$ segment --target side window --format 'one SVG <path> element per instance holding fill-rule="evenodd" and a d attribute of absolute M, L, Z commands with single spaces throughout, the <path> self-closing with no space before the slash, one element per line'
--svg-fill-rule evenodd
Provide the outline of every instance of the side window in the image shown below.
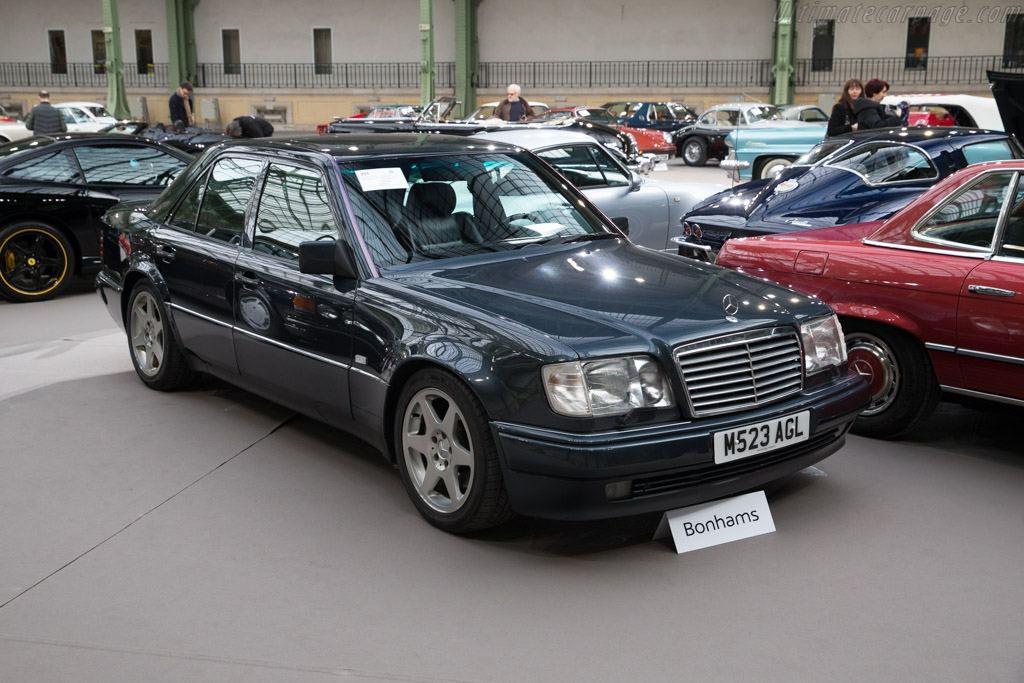
<path fill-rule="evenodd" d="M 1024 259 L 1024 180 L 1019 180 L 1012 210 L 1007 222 L 1007 225 L 998 248 L 997 255 L 1011 257 L 1018 259 Z"/>
<path fill-rule="evenodd" d="M 653 113 L 652 118 L 654 120 L 672 120 L 673 117 L 666 104 L 658 103 L 650 106 Z"/>
<path fill-rule="evenodd" d="M 889 145 L 883 143 L 874 145 L 865 145 L 840 156 L 828 165 L 848 169 L 864 176 L 870 184 L 919 180 L 938 179 L 938 172 L 928 157 L 917 149 L 904 145 Z"/>
<path fill-rule="evenodd" d="M 180 202 L 169 222 L 173 226 L 190 232 L 195 230 L 196 221 L 206 188 L 207 176 L 204 175 L 188 192 Z"/>
<path fill-rule="evenodd" d="M 159 149 L 138 145 L 99 145 L 77 147 L 74 151 L 85 177 L 86 183 L 102 183 L 167 186 L 185 167 L 185 162 Z"/>
<path fill-rule="evenodd" d="M 604 175 L 606 184 L 610 186 L 618 186 L 627 185 L 631 182 L 627 174 L 623 171 L 619 165 L 615 163 L 606 151 L 598 147 L 594 147 L 590 150 L 597 162 L 598 166 Z"/>
<path fill-rule="evenodd" d="M 713 125 L 717 120 L 717 112 L 708 112 L 700 116 L 699 123 L 705 125 Z"/>
<path fill-rule="evenodd" d="M 914 236 L 925 241 L 939 242 L 944 245 L 969 248 L 973 251 L 990 249 L 999 215 L 1014 174 L 1008 172 L 986 174 L 977 181 L 959 190 L 948 199 L 939 210 L 914 228 Z"/>
<path fill-rule="evenodd" d="M 319 173 L 303 168 L 272 164 L 268 169 L 259 204 L 252 248 L 257 251 L 288 259 L 298 259 L 298 245 L 305 241 L 338 239 L 338 231 L 331 209 L 331 200 L 325 183 Z"/>
<path fill-rule="evenodd" d="M 257 176 L 262 167 L 262 162 L 254 159 L 229 157 L 218 160 L 210 175 L 202 202 L 196 230 L 200 233 L 212 238 L 237 244 L 244 229 L 245 211 L 253 190 Z"/>
<path fill-rule="evenodd" d="M 587 146 L 569 146 L 540 151 L 538 155 L 557 168 L 571 182 L 578 188 L 596 187 L 628 184 L 628 180 L 603 150 L 591 148 Z"/>
<path fill-rule="evenodd" d="M 63 150 L 28 159 L 12 166 L 3 171 L 3 177 L 34 181 L 43 181 L 64 183 L 77 182 L 79 174 L 73 160 Z"/>
<path fill-rule="evenodd" d="M 968 145 L 962 148 L 962 151 L 968 164 L 972 164 L 1000 160 L 1006 160 L 1014 158 L 1008 142 L 1003 140 L 998 140 Z"/>

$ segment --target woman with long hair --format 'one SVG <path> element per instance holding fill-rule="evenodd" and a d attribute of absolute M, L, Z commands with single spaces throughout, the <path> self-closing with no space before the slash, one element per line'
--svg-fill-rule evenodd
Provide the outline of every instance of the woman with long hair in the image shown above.
<path fill-rule="evenodd" d="M 854 101 L 861 96 L 864 86 L 861 80 L 856 78 L 851 78 L 845 84 L 841 95 L 833 106 L 826 133 L 826 137 L 831 137 L 844 133 L 852 132 L 858 129 L 856 116 L 854 108 Z"/>

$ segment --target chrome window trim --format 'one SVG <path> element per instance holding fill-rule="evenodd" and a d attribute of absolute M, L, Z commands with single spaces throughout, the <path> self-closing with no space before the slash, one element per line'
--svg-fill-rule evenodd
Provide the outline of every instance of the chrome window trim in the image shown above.
<path fill-rule="evenodd" d="M 904 184 L 927 182 L 936 183 L 941 179 L 937 168 L 930 155 L 926 153 L 923 149 L 915 145 L 909 143 L 896 141 L 872 141 L 864 143 L 864 146 L 873 144 L 908 147 L 920 153 L 927 161 L 930 167 L 935 173 L 934 178 L 893 181 L 874 183 L 870 182 L 865 175 L 852 169 L 835 166 L 832 164 L 839 159 L 830 161 L 831 154 L 819 162 L 822 165 L 852 173 L 863 179 L 865 184 L 870 187 L 879 187 L 896 186 Z M 840 149 L 832 154 L 837 154 L 843 150 Z"/>
<path fill-rule="evenodd" d="M 945 385 L 940 385 L 940 389 L 950 393 L 985 399 L 1006 404 L 1024 407 L 1024 400 L 962 388 Z"/>
<path fill-rule="evenodd" d="M 872 240 L 865 238 L 860 243 L 871 246 L 917 252 L 935 254 L 982 260 L 986 260 L 991 251 L 986 251 L 982 253 L 968 252 L 956 252 L 947 250 L 911 245 L 894 244 Z"/>
<path fill-rule="evenodd" d="M 1003 230 L 1012 202 L 1011 198 L 1015 196 L 1018 188 L 1020 175 L 1019 171 L 1010 171 L 1006 169 L 996 168 L 979 173 L 968 185 L 957 187 L 955 192 L 951 193 L 942 202 L 937 204 L 918 220 L 912 228 L 910 234 L 913 239 L 932 244 L 945 245 L 971 253 L 992 254 L 994 245 L 1000 242 Z M 991 243 L 986 247 L 965 244 L 928 236 L 920 233 L 921 226 L 950 204 L 952 200 L 961 196 L 983 182 L 987 177 L 997 173 L 1004 174 L 1010 172 L 1009 190 L 1000 208 Z"/>

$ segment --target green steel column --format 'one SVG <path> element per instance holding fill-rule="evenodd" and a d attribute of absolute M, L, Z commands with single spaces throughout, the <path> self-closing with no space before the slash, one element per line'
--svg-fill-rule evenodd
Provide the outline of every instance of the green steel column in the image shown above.
<path fill-rule="evenodd" d="M 112 115 L 118 119 L 127 119 L 131 117 L 125 90 L 124 74 L 118 13 L 117 0 L 103 0 L 104 33 L 106 56 L 106 72 L 108 84 L 107 101 L 107 106 Z"/>
<path fill-rule="evenodd" d="M 435 98 L 434 45 L 432 22 L 432 0 L 420 0 L 420 24 L 419 24 L 421 44 L 420 78 L 421 86 L 421 105 L 425 106 Z"/>
<path fill-rule="evenodd" d="M 795 41 L 795 30 L 794 23 L 797 0 L 777 0 L 777 5 L 771 69 L 772 77 L 771 102 L 775 104 L 787 104 L 793 102 L 793 86 L 792 79 L 794 71 Z"/>
<path fill-rule="evenodd" d="M 479 54 L 476 27 L 476 12 L 479 0 L 455 0 L 455 36 L 456 42 L 455 61 L 455 98 L 461 102 L 461 111 L 457 112 L 458 117 L 465 117 L 476 108 L 476 92 Z"/>
<path fill-rule="evenodd" d="M 193 14 L 200 0 L 165 0 L 168 41 L 169 91 L 173 92 L 183 80 L 195 82 L 197 67 Z"/>

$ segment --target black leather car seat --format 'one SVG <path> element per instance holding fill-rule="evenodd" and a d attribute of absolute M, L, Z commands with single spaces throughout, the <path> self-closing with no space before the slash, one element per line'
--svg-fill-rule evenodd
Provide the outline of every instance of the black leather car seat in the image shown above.
<path fill-rule="evenodd" d="M 464 243 L 458 219 L 453 213 L 457 203 L 457 198 L 453 187 L 447 182 L 420 182 L 411 185 L 401 219 L 395 230 L 396 237 L 409 252 L 436 254 Z"/>

